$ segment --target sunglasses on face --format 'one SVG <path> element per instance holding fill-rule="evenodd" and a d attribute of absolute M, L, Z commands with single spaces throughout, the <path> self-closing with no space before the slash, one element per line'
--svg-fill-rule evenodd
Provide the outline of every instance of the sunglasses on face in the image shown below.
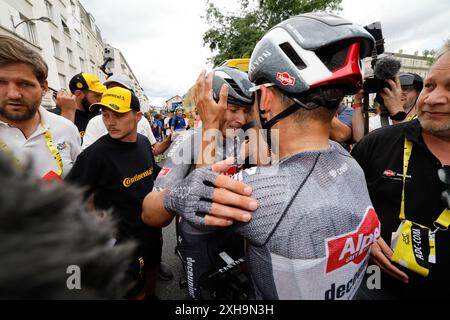
<path fill-rule="evenodd" d="M 438 174 L 440 181 L 447 185 L 447 189 L 442 192 L 441 196 L 444 206 L 450 209 L 450 166 L 443 166 L 445 167 L 438 169 Z"/>

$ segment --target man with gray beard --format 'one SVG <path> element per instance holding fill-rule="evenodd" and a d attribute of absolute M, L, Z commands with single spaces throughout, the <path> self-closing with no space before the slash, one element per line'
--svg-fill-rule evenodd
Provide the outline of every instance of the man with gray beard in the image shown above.
<path fill-rule="evenodd" d="M 450 220 L 449 200 L 450 164 L 450 40 L 437 56 L 436 60 L 424 82 L 424 87 L 417 101 L 417 110 L 418 120 L 384 128 L 368 135 L 353 149 L 352 154 L 364 170 L 371 199 L 382 225 L 380 238 L 372 247 L 372 260 L 384 271 L 381 280 L 381 290 L 371 290 L 363 293 L 361 298 L 382 299 L 398 298 L 425 299 L 449 297 L 450 289 L 447 273 L 450 266 L 450 232 L 446 231 Z M 412 259 L 408 260 L 405 250 L 409 250 Z"/>

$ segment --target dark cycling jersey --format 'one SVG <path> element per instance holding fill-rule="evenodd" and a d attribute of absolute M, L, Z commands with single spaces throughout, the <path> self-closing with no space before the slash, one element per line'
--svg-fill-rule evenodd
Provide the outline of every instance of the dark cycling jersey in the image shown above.
<path fill-rule="evenodd" d="M 352 299 L 360 285 L 368 263 L 370 246 L 380 233 L 380 224 L 369 197 L 363 172 L 356 162 L 339 144 L 330 141 L 331 146 L 328 150 L 302 152 L 284 159 L 276 166 L 250 168 L 237 174 L 235 178 L 250 185 L 253 189 L 252 196 L 258 200 L 259 206 L 249 223 L 234 222 L 232 229 L 248 240 L 247 253 L 247 261 L 254 288 L 255 299 Z"/>
<path fill-rule="evenodd" d="M 155 182 L 155 188 L 167 188 L 171 186 L 176 182 L 181 180 L 187 176 L 191 171 L 195 169 L 201 145 L 202 133 L 202 127 L 189 130 L 185 133 L 176 138 L 166 155 L 167 160 L 164 163 L 163 168 Z M 219 143 L 219 146 L 216 150 L 216 159 L 220 161 L 232 156 L 236 157 L 236 148 L 234 139 L 224 139 L 223 143 Z M 237 170 L 233 167 L 229 171 L 230 174 L 234 174 Z"/>
<path fill-rule="evenodd" d="M 231 246 L 233 252 L 240 252 L 243 256 L 243 246 L 242 238 L 235 236 L 231 230 L 218 228 L 200 231 L 193 227 L 183 219 L 177 217 L 177 247 L 183 258 L 186 274 L 188 290 L 189 295 L 195 299 L 202 299 L 200 284 L 205 278 L 206 274 L 217 265 L 217 253 L 226 248 L 228 250 Z M 173 143 L 167 154 L 167 159 L 155 183 L 155 188 L 167 188 L 186 177 L 195 168 L 201 145 L 202 132 L 202 128 L 195 128 L 178 137 Z M 228 139 L 221 143 L 216 151 L 216 156 L 218 160 L 223 160 L 231 156 L 235 156 L 235 150 L 234 139 Z M 230 169 L 230 174 L 235 174 L 238 168 L 235 167 Z"/>

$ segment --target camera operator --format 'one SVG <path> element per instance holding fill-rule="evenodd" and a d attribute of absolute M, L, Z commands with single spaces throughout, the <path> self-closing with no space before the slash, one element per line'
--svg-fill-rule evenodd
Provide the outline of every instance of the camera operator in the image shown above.
<path fill-rule="evenodd" d="M 393 80 L 389 78 L 385 80 L 389 86 L 384 88 L 379 94 L 382 99 L 380 106 L 380 112 L 375 116 L 369 118 L 369 132 L 382 127 L 410 120 L 415 118 L 415 104 L 420 93 L 423 87 L 423 79 L 418 75 L 414 73 L 402 73 Z M 362 102 L 364 90 L 361 90 L 356 96 L 352 106 L 354 110 L 353 115 L 353 138 L 357 143 L 364 135 L 364 121 L 362 109 L 363 104 Z"/>
<path fill-rule="evenodd" d="M 381 281 L 381 290 L 369 290 L 364 298 L 379 299 L 417 299 L 448 298 L 450 291 L 448 272 L 450 265 L 450 231 L 447 231 L 450 219 L 449 203 L 450 175 L 450 40 L 436 59 L 425 81 L 424 87 L 417 101 L 417 113 L 418 119 L 393 126 L 385 127 L 370 134 L 354 147 L 352 154 L 364 170 L 371 199 L 382 225 L 380 238 L 372 247 L 372 260 L 384 271 Z"/>

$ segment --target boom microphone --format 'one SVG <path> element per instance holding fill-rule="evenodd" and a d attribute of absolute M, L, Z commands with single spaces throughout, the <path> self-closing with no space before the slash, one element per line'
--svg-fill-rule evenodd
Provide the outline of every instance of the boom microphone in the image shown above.
<path fill-rule="evenodd" d="M 390 79 L 394 80 L 395 76 L 399 73 L 401 66 L 400 61 L 394 58 L 387 56 L 375 60 L 375 64 L 373 67 L 375 75 L 365 81 L 363 86 L 364 92 L 368 94 L 373 93 L 378 93 L 382 92 L 385 87 L 390 87 L 388 83 L 384 80 Z"/>
<path fill-rule="evenodd" d="M 374 75 L 379 79 L 385 80 L 388 79 L 392 79 L 399 73 L 401 66 L 401 65 L 400 61 L 394 58 L 387 56 L 377 60 L 375 64 L 374 71 Z"/>

